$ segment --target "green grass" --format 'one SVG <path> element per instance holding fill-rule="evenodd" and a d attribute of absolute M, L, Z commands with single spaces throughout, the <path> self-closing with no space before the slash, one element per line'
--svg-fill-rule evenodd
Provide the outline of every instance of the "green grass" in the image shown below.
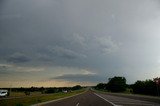
<path fill-rule="evenodd" d="M 7 100 L 8 99 L 2 100 L 0 100 L 0 106 L 28 106 L 34 104 L 43 102 L 57 99 L 65 97 L 74 95 L 80 93 L 84 92 L 86 90 L 84 89 L 80 89 L 82 90 L 77 90 L 72 92 L 64 93 L 63 92 L 51 94 L 46 95 L 46 94 L 41 95 L 37 96 L 39 95 L 33 96 L 27 96 L 20 98 L 9 99 Z"/>
<path fill-rule="evenodd" d="M 19 97 L 26 96 L 24 92 L 11 92 L 10 95 L 10 97 Z M 42 95 L 41 94 L 41 92 L 30 92 L 30 96 Z"/>

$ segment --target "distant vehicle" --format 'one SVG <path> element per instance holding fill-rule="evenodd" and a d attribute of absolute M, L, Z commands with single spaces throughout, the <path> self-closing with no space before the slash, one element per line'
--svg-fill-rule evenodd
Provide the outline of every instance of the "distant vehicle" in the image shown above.
<path fill-rule="evenodd" d="M 7 97 L 9 92 L 7 91 L 9 90 L 0 90 L 0 97 Z"/>
<path fill-rule="evenodd" d="M 69 92 L 66 90 L 61 91 L 64 93 L 65 93 Z"/>

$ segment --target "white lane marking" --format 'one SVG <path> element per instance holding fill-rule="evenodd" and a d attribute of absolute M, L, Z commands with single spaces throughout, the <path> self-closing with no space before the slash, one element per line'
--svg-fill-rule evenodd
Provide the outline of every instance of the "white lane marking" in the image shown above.
<path fill-rule="evenodd" d="M 113 103 L 99 95 L 95 93 L 94 92 L 95 95 L 108 102 L 112 105 L 115 106 L 119 106 L 121 105 L 117 105 Z"/>
<path fill-rule="evenodd" d="M 79 106 L 79 103 L 77 103 L 76 106 Z"/>

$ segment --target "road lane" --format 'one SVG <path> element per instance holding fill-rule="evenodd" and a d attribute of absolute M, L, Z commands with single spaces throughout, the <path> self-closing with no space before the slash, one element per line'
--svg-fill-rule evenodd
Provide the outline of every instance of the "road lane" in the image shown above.
<path fill-rule="evenodd" d="M 112 105 L 104 100 L 97 96 L 91 91 L 90 90 L 82 94 L 69 98 L 58 101 L 53 102 L 46 104 L 40 106 L 112 106 Z"/>
<path fill-rule="evenodd" d="M 36 105 L 39 106 L 160 106 L 160 104 L 147 101 L 132 99 L 131 98 L 115 96 L 96 92 L 94 92 L 90 90 L 89 90 L 84 93 L 80 94 L 79 95 L 64 99 L 52 102 L 50 102 L 46 104 L 40 105 Z"/>

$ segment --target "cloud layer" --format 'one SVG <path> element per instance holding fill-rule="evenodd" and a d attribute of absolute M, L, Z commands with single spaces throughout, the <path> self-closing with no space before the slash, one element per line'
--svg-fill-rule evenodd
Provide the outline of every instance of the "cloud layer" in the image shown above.
<path fill-rule="evenodd" d="M 120 1 L 114 0 L 80 0 L 78 1 L 72 0 L 2 0 L 0 2 L 0 77 L 0 81 L 5 81 L 10 79 L 19 80 L 23 79 L 27 81 L 31 79 L 35 81 L 46 80 L 68 80 L 75 84 L 81 81 L 86 82 L 91 82 L 96 84 L 99 81 L 107 81 L 106 79 L 115 75 L 125 76 L 128 80 L 128 83 L 132 83 L 136 80 L 150 78 L 160 76 L 158 71 L 159 67 L 159 59 L 160 49 L 159 45 L 160 33 L 159 29 L 160 13 L 159 1 L 157 0 L 152 1 L 148 0 L 138 0 L 130 1 L 124 0 Z M 82 71 L 84 69 L 97 74 L 83 74 L 87 71 Z"/>
<path fill-rule="evenodd" d="M 103 81 L 101 77 L 93 74 L 64 74 L 64 75 L 55 77 L 53 78 L 50 79 L 66 80 L 69 81 L 84 82 L 95 82 L 93 83 L 97 82 L 97 83 L 101 81 Z"/>

